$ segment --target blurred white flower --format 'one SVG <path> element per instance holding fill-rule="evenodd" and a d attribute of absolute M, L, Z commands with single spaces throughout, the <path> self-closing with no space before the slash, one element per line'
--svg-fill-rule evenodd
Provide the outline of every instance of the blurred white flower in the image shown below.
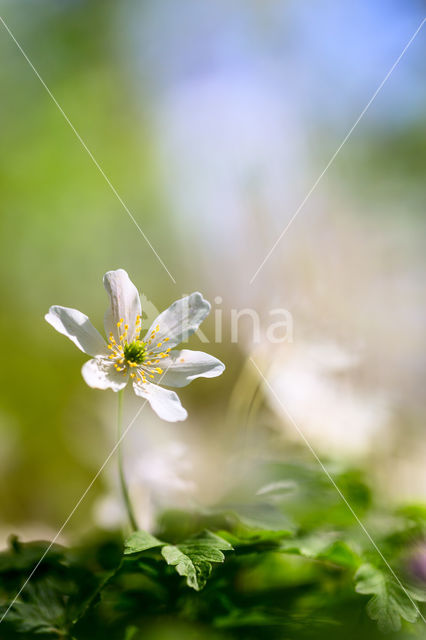
<path fill-rule="evenodd" d="M 159 383 L 173 387 L 184 387 L 197 377 L 214 377 L 221 374 L 225 367 L 219 360 L 203 352 L 188 350 L 173 350 L 172 348 L 194 333 L 210 311 L 210 304 L 197 292 L 176 301 L 156 318 L 145 336 L 141 338 L 142 310 L 138 292 L 125 270 L 120 269 L 105 273 L 104 285 L 110 297 L 110 305 L 104 317 L 105 332 L 109 336 L 108 345 L 86 316 L 77 310 L 60 306 L 52 306 L 45 318 L 58 332 L 70 338 L 79 349 L 94 357 L 83 365 L 82 375 L 88 385 L 95 388 L 121 391 L 131 379 L 136 395 L 146 398 L 159 417 L 172 422 L 186 419 L 187 414 L 175 392 L 162 388 Z"/>
<path fill-rule="evenodd" d="M 168 507 L 186 507 L 196 491 L 196 483 L 192 480 L 193 470 L 190 447 L 181 443 L 169 431 L 169 427 L 163 423 L 157 423 L 143 430 L 135 430 L 128 434 L 125 444 L 126 450 L 126 478 L 136 519 L 140 527 L 146 530 L 153 530 L 157 513 Z M 94 517 L 98 525 L 106 529 L 113 529 L 121 526 L 125 518 L 125 509 L 118 497 L 118 487 L 119 479 L 117 473 L 112 473 L 106 477 L 111 490 L 95 503 Z"/>
<path fill-rule="evenodd" d="M 361 389 L 354 379 L 359 359 L 332 343 L 314 344 L 304 343 L 303 344 L 283 345 L 267 371 L 266 376 L 274 392 L 273 394 L 265 385 L 271 405 L 284 420 L 288 422 L 287 410 L 312 446 L 316 449 L 330 455 L 343 455 L 351 457 L 363 456 L 369 451 L 388 421 L 389 413 L 385 399 L 378 394 L 374 395 Z M 297 431 L 290 424 L 285 434 L 299 438 Z"/>

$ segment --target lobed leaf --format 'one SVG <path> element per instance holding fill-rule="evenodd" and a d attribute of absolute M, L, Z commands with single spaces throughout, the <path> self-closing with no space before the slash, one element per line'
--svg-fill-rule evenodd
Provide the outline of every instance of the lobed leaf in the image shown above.
<path fill-rule="evenodd" d="M 141 552 L 164 545 L 165 543 L 159 540 L 147 532 L 139 530 L 132 534 L 126 540 L 124 544 L 124 554 L 127 555 Z"/>
<path fill-rule="evenodd" d="M 204 587 L 212 569 L 212 563 L 222 563 L 226 557 L 222 552 L 234 549 L 231 544 L 222 538 L 208 531 L 203 532 L 203 533 L 177 545 L 166 545 L 162 548 L 161 553 L 168 564 L 175 567 L 179 575 L 186 576 L 188 586 L 198 591 Z"/>
<path fill-rule="evenodd" d="M 372 596 L 367 605 L 367 613 L 372 619 L 377 621 L 379 629 L 384 632 L 397 631 L 401 628 L 401 618 L 412 623 L 416 621 L 419 613 L 418 609 L 414 601 L 413 594 L 408 594 L 398 582 L 389 574 L 370 564 L 364 564 L 358 570 L 355 576 L 356 584 L 355 590 L 359 593 Z"/>
<path fill-rule="evenodd" d="M 326 561 L 340 566 L 344 568 L 354 569 L 358 567 L 360 563 L 360 558 L 350 546 L 348 543 L 337 538 L 335 533 L 331 532 L 319 532 L 316 534 L 311 534 L 288 540 L 284 540 L 280 546 L 282 551 L 292 554 L 299 555 L 309 558 Z"/>

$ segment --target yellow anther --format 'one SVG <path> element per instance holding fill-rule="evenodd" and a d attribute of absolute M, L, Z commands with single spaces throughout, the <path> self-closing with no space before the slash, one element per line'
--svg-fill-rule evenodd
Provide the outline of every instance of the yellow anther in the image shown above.
<path fill-rule="evenodd" d="M 162 346 L 162 344 L 160 341 L 157 345 L 157 349 L 158 348 Z"/>
<path fill-rule="evenodd" d="M 117 327 L 120 327 L 124 321 L 124 320 L 122 317 L 117 323 Z"/>
<path fill-rule="evenodd" d="M 136 374 L 132 373 L 130 375 L 131 378 L 134 378 Z"/>
<path fill-rule="evenodd" d="M 126 323 L 124 326 L 125 331 L 127 331 L 129 327 L 128 323 L 127 325 Z"/>
<path fill-rule="evenodd" d="M 162 374 L 163 372 L 163 370 L 159 367 L 158 366 L 155 370 L 158 374 Z"/>
<path fill-rule="evenodd" d="M 171 338 L 167 337 L 165 339 L 164 337 L 164 342 L 170 341 L 168 340 Z"/>
<path fill-rule="evenodd" d="M 184 358 L 182 358 L 181 357 L 180 362 L 184 362 Z"/>
<path fill-rule="evenodd" d="M 168 348 L 166 351 L 166 353 L 169 353 L 171 350 L 171 348 Z"/>
<path fill-rule="evenodd" d="M 154 378 L 154 375 L 150 374 L 149 375 L 150 378 Z"/>
<path fill-rule="evenodd" d="M 108 349 L 113 349 L 113 346 L 109 344 L 108 347 Z"/>

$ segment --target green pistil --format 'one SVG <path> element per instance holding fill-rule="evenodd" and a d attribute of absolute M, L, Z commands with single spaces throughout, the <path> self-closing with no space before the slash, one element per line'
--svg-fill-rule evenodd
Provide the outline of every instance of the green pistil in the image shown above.
<path fill-rule="evenodd" d="M 138 340 L 134 340 L 129 344 L 124 344 L 124 357 L 127 362 L 131 362 L 133 363 L 140 364 L 144 362 L 147 356 L 146 350 L 146 346 L 144 342 Z"/>

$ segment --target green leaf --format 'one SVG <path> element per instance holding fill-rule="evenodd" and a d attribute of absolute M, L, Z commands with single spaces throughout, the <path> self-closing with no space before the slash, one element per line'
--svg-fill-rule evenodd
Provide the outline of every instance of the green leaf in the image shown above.
<path fill-rule="evenodd" d="M 356 584 L 355 590 L 359 593 L 373 596 L 369 601 L 367 605 L 367 613 L 372 619 L 377 621 L 379 629 L 384 632 L 397 631 L 401 628 L 401 617 L 410 623 L 415 622 L 418 616 L 418 609 L 401 586 L 392 576 L 369 564 L 364 564 L 358 570 L 355 576 Z"/>
<path fill-rule="evenodd" d="M 346 542 L 341 540 L 337 540 L 322 552 L 317 555 L 318 559 L 333 563 L 342 567 L 350 569 L 356 569 L 360 564 L 360 558 Z"/>
<path fill-rule="evenodd" d="M 250 553 L 254 551 L 262 551 L 279 547 L 284 539 L 289 537 L 292 534 L 287 530 L 281 531 L 249 528 L 241 526 L 231 532 L 224 530 L 217 531 L 217 534 L 232 544 L 233 548 L 242 551 L 246 551 Z"/>
<path fill-rule="evenodd" d="M 168 564 L 176 567 L 176 571 L 181 575 L 187 577 L 187 585 L 199 591 L 203 588 L 211 572 L 211 563 L 220 563 L 224 561 L 224 555 L 221 551 L 232 550 L 232 545 L 226 540 L 206 530 L 202 533 L 176 545 L 168 544 L 143 531 L 138 531 L 132 534 L 125 542 L 124 554 L 128 555 L 142 552 L 155 548 L 162 547 L 161 554 Z"/>
<path fill-rule="evenodd" d="M 288 625 L 290 618 L 283 613 L 281 615 L 275 611 L 273 612 L 265 611 L 254 608 L 247 611 L 235 610 L 227 615 L 216 618 L 215 625 L 219 628 L 237 628 L 247 628 L 252 629 L 258 627 L 275 627 Z"/>
<path fill-rule="evenodd" d="M 26 588 L 25 601 L 17 600 L 13 605 L 8 613 L 7 621 L 13 624 L 16 630 L 20 632 L 28 632 L 50 634 L 60 634 L 65 633 L 67 629 L 67 625 L 65 609 L 65 600 L 49 579 L 33 584 L 29 584 Z"/>
<path fill-rule="evenodd" d="M 260 529 L 280 531 L 294 531 L 295 527 L 293 522 L 275 505 L 259 500 L 253 503 L 230 503 L 221 507 L 226 511 L 234 515 L 244 526 Z"/>
<path fill-rule="evenodd" d="M 283 541 L 281 548 L 284 552 L 303 556 L 309 558 L 315 558 L 332 544 L 335 539 L 334 534 L 326 533 L 318 533 L 302 536 L 292 539 Z"/>
<path fill-rule="evenodd" d="M 125 633 L 124 640 L 133 640 L 138 632 L 138 628 L 137 627 L 132 625 L 132 626 L 127 627 Z"/>
<path fill-rule="evenodd" d="M 186 576 L 186 581 L 188 586 L 198 591 L 204 587 L 212 569 L 212 563 L 222 563 L 225 557 L 222 551 L 232 550 L 232 545 L 222 538 L 208 531 L 206 531 L 201 534 L 185 541 L 177 545 L 166 545 L 162 548 L 161 553 L 168 564 L 174 566 L 179 575 Z"/>
<path fill-rule="evenodd" d="M 0 615 L 6 613 L 4 625 L 22 633 L 53 634 L 65 636 L 96 601 L 108 575 L 112 575 L 113 571 L 106 572 L 101 570 L 97 560 L 91 559 L 91 566 L 85 566 L 89 551 L 75 550 L 71 551 L 57 545 L 51 549 L 48 542 L 20 543 L 15 537 L 12 541 L 10 550 L 3 552 L 0 557 L 1 589 L 1 600 L 6 603 L 0 609 Z M 37 571 L 28 583 L 24 581 L 37 563 Z M 25 587 L 14 602 L 15 595 L 25 582 Z M 13 604 L 8 608 L 7 599 Z M 110 563 L 112 567 L 117 558 L 115 558 Z M 46 556 L 39 562 L 44 552 Z"/>
<path fill-rule="evenodd" d="M 124 544 L 124 554 L 127 555 L 144 551 L 164 545 L 165 543 L 159 540 L 150 534 L 144 531 L 140 530 L 135 532 L 128 538 L 126 540 Z"/>
<path fill-rule="evenodd" d="M 350 568 L 354 569 L 358 567 L 360 563 L 359 557 L 345 541 L 336 539 L 336 533 L 326 532 L 318 532 L 318 533 L 283 541 L 280 549 L 287 553 L 299 555 L 309 558 L 330 562 L 345 568 Z"/>

